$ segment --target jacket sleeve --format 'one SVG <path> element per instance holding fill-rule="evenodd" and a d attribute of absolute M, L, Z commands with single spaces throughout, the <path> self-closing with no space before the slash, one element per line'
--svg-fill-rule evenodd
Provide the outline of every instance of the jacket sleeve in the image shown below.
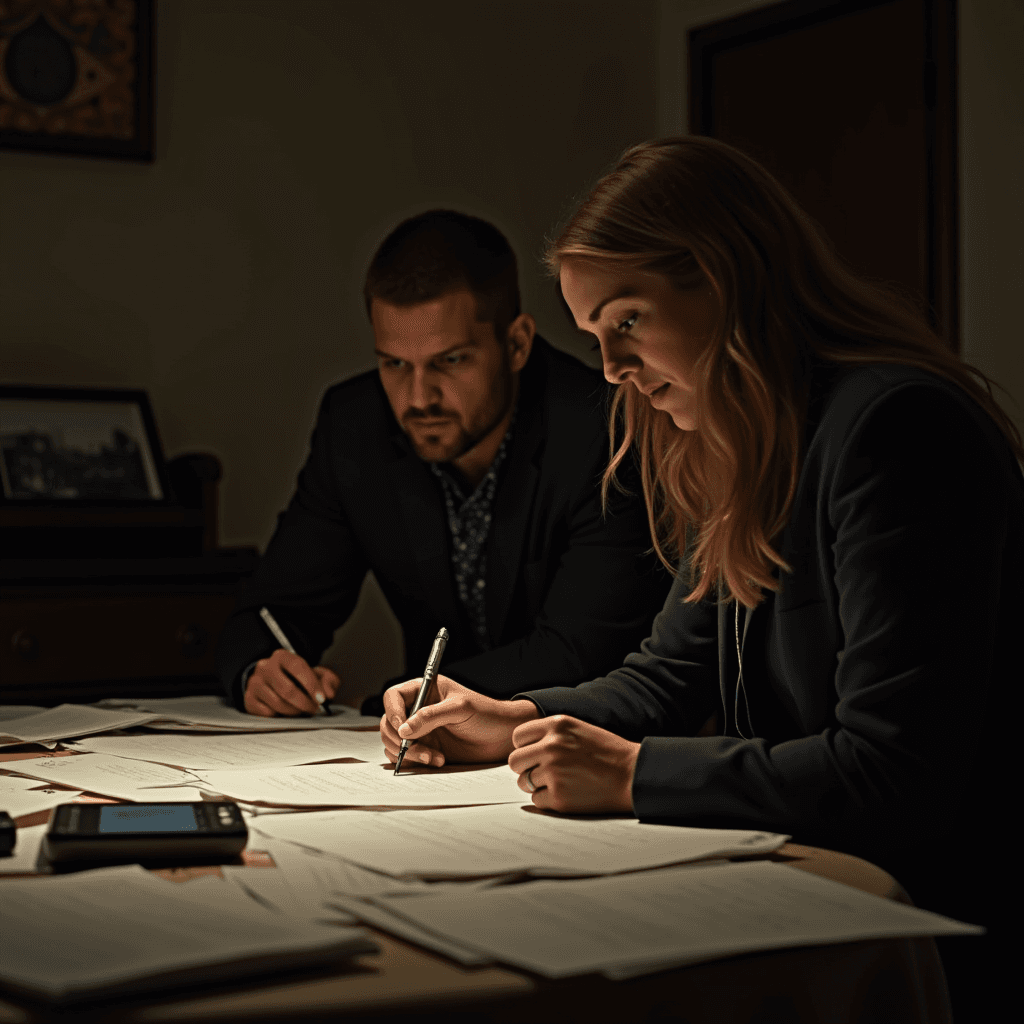
<path fill-rule="evenodd" d="M 780 743 L 724 737 L 682 738 L 694 721 L 683 698 L 705 678 L 708 661 L 704 636 L 690 636 L 694 611 L 665 608 L 642 659 L 572 694 L 552 690 L 529 694 L 545 712 L 577 715 L 642 741 L 633 786 L 634 809 L 639 817 L 702 820 L 817 837 L 848 849 L 895 849 L 919 843 L 947 816 L 978 753 L 989 701 L 1008 531 L 1022 528 L 1009 462 L 974 417 L 949 392 L 929 384 L 911 384 L 889 391 L 861 413 L 823 474 L 818 488 L 819 557 L 829 560 L 845 652 L 830 678 L 791 680 L 795 692 L 829 687 L 835 711 L 824 729 Z M 782 643 L 795 645 L 813 638 L 783 635 Z"/>
<path fill-rule="evenodd" d="M 630 495 L 616 494 L 606 515 L 602 510 L 599 489 L 591 480 L 566 518 L 562 554 L 530 631 L 517 640 L 448 666 L 443 670 L 455 680 L 492 697 L 507 698 L 527 686 L 562 684 L 572 686 L 608 671 L 642 643 L 671 583 L 671 578 L 650 553 L 650 534 L 643 503 L 633 485 Z"/>
<path fill-rule="evenodd" d="M 334 632 L 353 610 L 369 565 L 352 532 L 341 501 L 330 450 L 332 432 L 331 413 L 326 399 L 320 410 L 307 461 L 300 472 L 296 491 L 286 511 L 279 516 L 274 534 L 251 579 L 244 586 L 234 612 L 223 631 L 218 650 L 218 672 L 228 700 L 237 707 L 242 708 L 241 672 L 256 660 L 267 656 L 279 646 L 258 615 L 260 607 L 266 604 L 299 654 L 314 666 L 332 640 Z"/>

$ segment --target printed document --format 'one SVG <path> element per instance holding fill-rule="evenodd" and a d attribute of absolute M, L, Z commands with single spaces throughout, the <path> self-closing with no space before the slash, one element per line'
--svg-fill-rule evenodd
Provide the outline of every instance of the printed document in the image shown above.
<path fill-rule="evenodd" d="M 62 757 L 41 757 L 10 762 L 20 774 L 47 781 L 56 782 L 101 795 L 120 798 L 123 793 L 135 794 L 141 788 L 183 785 L 195 787 L 196 779 L 191 775 L 171 767 L 99 753 L 86 753 Z M 157 796 L 152 799 L 176 799 L 173 795 L 164 798 Z M 125 799 L 138 799 L 133 794 Z"/>
<path fill-rule="evenodd" d="M 192 735 L 180 733 L 167 733 L 130 736 L 102 736 L 75 741 L 74 749 L 176 766 L 187 769 L 222 770 L 292 766 L 340 758 L 355 758 L 365 761 L 383 761 L 386 757 L 379 731 L 365 732 L 350 730 L 307 730 L 302 731 L 232 735 Z"/>
<path fill-rule="evenodd" d="M 343 955 L 377 950 L 364 930 L 322 925 L 273 913 L 227 881 L 209 876 L 184 883 L 169 882 L 136 866 L 93 870 L 45 880 L 9 880 L 0 885 L 0 916 L 5 924 L 0 936 L 0 986 L 61 1002 L 105 994 L 139 992 L 196 982 L 266 975 L 277 968 L 335 963 Z M 57 936 L 60 956 L 54 955 Z"/>
<path fill-rule="evenodd" d="M 532 882 L 461 894 L 453 891 L 410 898 L 381 896 L 373 898 L 374 906 L 387 909 L 404 925 L 409 923 L 509 964 L 553 979 L 600 971 L 613 978 L 629 977 L 677 966 L 761 950 L 903 936 L 981 934 L 984 929 L 886 899 L 783 864 L 754 861 L 712 866 L 696 865 L 587 880 Z M 359 914 L 358 901 L 345 901 L 346 909 Z M 372 915 L 374 925 L 388 927 L 379 915 Z"/>
<path fill-rule="evenodd" d="M 253 769 L 245 771 L 219 772 L 196 771 L 195 775 L 211 790 L 230 798 L 291 806 L 403 806 L 432 807 L 507 802 L 521 803 L 526 797 L 517 785 L 517 776 L 505 765 L 493 768 L 452 771 L 410 769 L 395 777 L 393 765 L 361 764 L 318 764 L 264 771 Z"/>
<path fill-rule="evenodd" d="M 68 738 L 95 734 L 145 724 L 155 718 L 151 712 L 132 710 L 107 710 L 87 705 L 63 704 L 56 707 L 4 722 L 0 727 L 0 747 L 32 742 L 54 741 Z"/>
<path fill-rule="evenodd" d="M 524 873 L 559 876 L 582 876 L 639 870 L 715 856 L 768 853 L 782 845 L 789 836 L 759 831 L 703 829 L 643 823 L 631 818 L 586 819 L 545 813 L 523 803 L 521 793 L 519 804 L 437 810 L 430 813 L 393 811 L 385 814 L 296 814 L 259 817 L 257 826 L 263 834 L 326 850 L 356 863 L 400 877 L 451 878 Z"/>
<path fill-rule="evenodd" d="M 146 726 L 151 729 L 262 732 L 320 729 L 342 729 L 379 727 L 380 717 L 362 716 L 357 710 L 343 705 L 331 704 L 332 715 L 317 715 L 309 717 L 277 717 L 267 718 L 247 714 L 230 706 L 220 697 L 211 695 L 173 698 L 110 698 L 97 702 L 97 706 L 103 708 L 132 708 L 156 713 L 159 717 Z"/>
<path fill-rule="evenodd" d="M 73 790 L 29 789 L 14 791 L 0 785 L 0 810 L 5 811 L 13 818 L 34 814 L 41 811 L 48 810 L 61 804 L 70 802 L 81 793 Z M 41 785 L 38 780 L 23 780 L 34 786 Z"/>

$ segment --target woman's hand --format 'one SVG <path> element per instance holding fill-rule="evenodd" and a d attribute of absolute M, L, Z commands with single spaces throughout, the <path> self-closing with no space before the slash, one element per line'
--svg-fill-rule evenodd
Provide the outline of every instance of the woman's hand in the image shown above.
<path fill-rule="evenodd" d="M 565 715 L 558 715 L 524 723 L 511 734 L 515 749 L 508 759 L 509 766 L 520 776 L 519 787 L 532 795 L 533 803 L 539 808 L 568 813 L 633 813 L 631 794 L 636 762 L 640 746 L 599 727 Z"/>
<path fill-rule="evenodd" d="M 407 710 L 415 703 L 421 680 L 411 680 L 389 688 L 383 695 L 385 713 L 381 720 L 380 731 L 389 760 L 396 763 L 402 739 L 418 740 L 409 746 L 405 762 L 440 766 L 446 763 L 504 762 L 513 748 L 512 735 L 517 725 L 540 716 L 536 706 L 529 700 L 501 701 L 479 694 L 439 674 L 427 695 L 426 702 L 417 714 L 406 720 Z"/>

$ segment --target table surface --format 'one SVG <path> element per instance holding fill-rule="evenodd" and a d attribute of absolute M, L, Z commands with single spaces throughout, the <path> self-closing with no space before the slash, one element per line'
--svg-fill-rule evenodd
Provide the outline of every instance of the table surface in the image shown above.
<path fill-rule="evenodd" d="M 589 1024 L 651 1019 L 658 1006 L 677 1006 L 682 992 L 687 992 L 687 1021 L 744 1020 L 759 1012 L 750 999 L 763 997 L 765 988 L 799 987 L 805 999 L 846 1000 L 835 986 L 850 983 L 852 1000 L 860 975 L 896 971 L 927 980 L 902 1017 L 894 1011 L 893 1019 L 942 1022 L 951 1019 L 938 955 L 932 939 L 881 940 L 752 954 L 666 971 L 649 977 L 614 983 L 595 975 L 556 981 L 496 966 L 469 968 L 370 927 L 380 951 L 350 959 L 342 970 L 313 976 L 283 978 L 260 985 L 232 986 L 131 1001 L 92 1010 L 50 1012 L 0 1000 L 0 1024 L 34 1024 L 52 1019 L 64 1022 L 109 1021 L 121 1024 L 176 1022 L 230 1024 L 243 1021 L 404 1021 L 414 1012 L 418 1024 L 435 1019 L 450 1022 L 485 1017 L 493 1021 L 587 1020 Z M 911 902 L 897 881 L 884 870 L 862 859 L 838 852 L 788 843 L 767 858 L 894 900 Z M 164 869 L 156 872 L 169 880 L 186 884 L 190 878 L 221 871 L 216 865 L 197 868 Z M 825 996 L 808 995 L 806 979 L 836 977 L 824 985 Z M 48 821 L 49 810 L 15 819 L 19 828 Z M 12 762 L 40 754 L 0 753 L 0 769 L 16 769 Z"/>

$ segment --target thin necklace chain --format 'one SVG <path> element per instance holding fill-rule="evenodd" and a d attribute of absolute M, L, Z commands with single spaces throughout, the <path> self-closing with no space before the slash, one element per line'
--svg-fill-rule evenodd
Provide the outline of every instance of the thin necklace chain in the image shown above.
<path fill-rule="evenodd" d="M 753 730 L 748 701 L 742 677 L 742 656 L 739 632 L 739 603 L 737 599 L 735 614 L 735 638 L 739 670 L 738 675 L 734 706 L 734 720 L 740 739 L 753 739 Z M 741 689 L 743 692 L 743 696 L 746 713 L 747 724 L 751 731 L 751 736 L 745 736 L 739 724 L 738 716 L 739 696 Z"/>

